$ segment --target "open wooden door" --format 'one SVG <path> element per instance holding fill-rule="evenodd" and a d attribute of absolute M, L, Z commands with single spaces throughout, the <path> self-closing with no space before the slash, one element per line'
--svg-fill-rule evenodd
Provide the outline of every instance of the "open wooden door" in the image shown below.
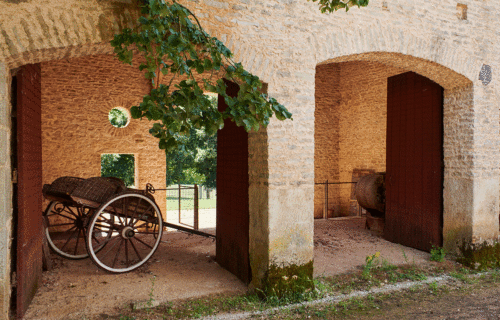
<path fill-rule="evenodd" d="M 251 278 L 249 258 L 249 196 L 248 192 L 249 186 L 248 163 L 248 134 L 243 127 L 237 127 L 234 122 L 226 119 L 223 129 L 218 132 L 217 141 L 217 175 L 216 180 L 217 186 L 216 251 L 216 259 L 219 264 L 247 284 L 250 283 Z M 225 80 L 227 87 L 227 95 L 236 96 L 239 90 L 239 85 Z M 219 94 L 218 107 L 221 112 L 227 108 L 223 98 Z"/>
<path fill-rule="evenodd" d="M 42 270 L 42 241 L 43 237 L 42 220 L 42 163 L 41 130 L 41 70 L 39 64 L 23 66 L 17 75 L 17 157 L 18 173 L 17 196 L 17 255 L 16 264 L 17 284 L 16 307 L 17 318 L 21 320 L 38 288 Z"/>
<path fill-rule="evenodd" d="M 385 236 L 387 240 L 422 250 L 430 251 L 432 245 L 442 246 L 442 203 L 443 173 L 442 169 L 443 157 L 443 88 L 429 79 L 412 72 L 408 72 L 388 78 L 387 121 L 387 154 Z"/>

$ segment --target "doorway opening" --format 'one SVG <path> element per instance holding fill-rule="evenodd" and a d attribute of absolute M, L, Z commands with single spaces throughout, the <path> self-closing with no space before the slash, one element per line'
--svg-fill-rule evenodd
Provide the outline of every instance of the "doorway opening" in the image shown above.
<path fill-rule="evenodd" d="M 203 229 L 210 233 L 215 234 L 216 225 L 217 179 L 217 135 L 210 137 L 202 126 L 201 128 L 191 128 L 188 136 L 182 138 L 186 140 L 186 146 L 167 153 L 166 176 L 167 194 L 166 217 L 167 222 L 187 226 L 196 230 Z M 213 108 L 217 108 L 218 94 L 205 93 L 211 103 Z"/>
<path fill-rule="evenodd" d="M 101 154 L 101 177 L 113 177 L 121 179 L 127 187 L 134 188 L 136 180 L 136 175 L 135 154 Z"/>
<path fill-rule="evenodd" d="M 388 79 L 407 73 L 408 69 L 372 61 L 348 61 L 318 65 L 316 72 L 315 149 L 315 274 L 333 272 L 334 266 L 316 266 L 323 258 L 333 255 L 348 269 L 349 263 L 362 264 L 365 257 L 379 250 L 392 263 L 405 263 L 401 253 L 391 256 L 394 244 L 384 239 L 422 250 L 427 250 L 432 240 L 428 233 L 436 232 L 442 235 L 442 174 L 437 181 L 438 189 L 434 191 L 434 195 L 439 201 L 435 211 L 437 217 L 431 226 L 418 222 L 421 226 L 435 231 L 424 232 L 418 241 L 405 241 L 407 237 L 392 236 L 409 223 L 410 209 L 418 207 L 420 202 L 411 204 L 405 200 L 401 206 L 389 216 L 389 226 L 396 226 L 386 229 L 387 219 L 374 223 L 370 213 L 359 205 L 356 196 L 356 186 L 358 181 L 365 176 L 376 173 L 385 174 L 389 171 L 394 172 L 391 160 L 395 157 L 394 149 L 389 149 L 395 136 L 406 139 L 404 144 L 398 147 L 400 152 L 410 150 L 413 165 L 405 162 L 402 166 L 411 166 L 420 172 L 422 176 L 431 174 L 424 172 L 427 160 L 417 160 L 417 154 L 427 155 L 441 164 L 443 148 L 443 135 L 442 130 L 434 134 L 438 142 L 439 154 L 429 153 L 424 147 L 412 145 L 422 134 L 417 129 L 426 127 L 416 123 L 417 119 L 422 123 L 422 117 L 410 117 L 410 112 L 402 118 L 398 113 L 403 107 L 388 108 L 388 104 L 394 95 L 406 99 L 415 100 L 420 94 L 412 94 L 388 92 Z M 398 123 L 410 123 L 402 126 L 412 128 L 414 137 L 394 131 L 392 119 L 394 113 L 400 118 Z M 442 127 L 443 99 L 441 94 L 436 111 L 441 113 L 438 123 L 432 123 L 436 128 Z M 406 253 L 420 255 L 416 249 L 404 248 Z M 413 87 L 423 79 L 430 80 L 415 73 L 417 79 Z M 433 244 L 441 246 L 443 242 L 439 239 Z M 389 202 L 399 205 L 393 196 Z M 404 195 L 405 199 L 414 198 L 412 194 Z M 407 102 L 402 102 L 401 106 L 405 106 Z M 377 248 L 370 244 L 377 243 Z"/>

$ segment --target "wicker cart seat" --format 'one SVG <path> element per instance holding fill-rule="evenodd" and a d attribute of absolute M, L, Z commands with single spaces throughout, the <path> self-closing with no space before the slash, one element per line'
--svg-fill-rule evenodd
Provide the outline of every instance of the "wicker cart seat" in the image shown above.
<path fill-rule="evenodd" d="M 49 200 L 56 200 L 60 202 L 65 202 L 72 201 L 70 195 L 81 181 L 85 180 L 82 178 L 67 176 L 62 177 L 58 178 L 51 183 L 53 184 L 47 184 L 43 185 L 42 193 L 45 198 Z"/>
<path fill-rule="evenodd" d="M 74 177 L 69 177 L 65 176 L 57 179 L 50 185 L 47 184 L 43 186 L 43 193 L 46 198 L 50 200 L 55 200 L 63 202 L 71 201 L 79 205 L 96 208 L 100 206 L 105 201 L 112 196 L 127 189 L 123 181 L 120 179 L 112 177 L 93 177 L 86 179 Z"/>

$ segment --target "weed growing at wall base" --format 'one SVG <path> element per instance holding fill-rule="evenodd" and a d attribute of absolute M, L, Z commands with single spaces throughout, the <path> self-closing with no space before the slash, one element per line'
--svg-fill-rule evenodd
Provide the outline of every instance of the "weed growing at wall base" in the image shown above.
<path fill-rule="evenodd" d="M 374 254 L 366 257 L 365 261 L 365 265 L 363 267 L 363 274 L 362 272 L 363 277 L 368 277 L 370 276 L 370 272 L 374 266 L 378 263 L 378 257 L 380 256 L 380 252 L 377 252 Z"/>
<path fill-rule="evenodd" d="M 478 244 L 473 244 L 469 242 L 463 242 L 459 247 L 460 255 L 457 259 L 458 262 L 465 266 L 474 270 L 483 270 L 493 268 L 500 268 L 500 242 L 496 241 L 491 243 L 485 242 Z"/>
<path fill-rule="evenodd" d="M 444 261 L 444 260 L 446 253 L 445 249 L 441 247 L 437 247 L 433 245 L 432 246 L 430 253 L 430 260 L 433 261 L 440 262 Z"/>
<path fill-rule="evenodd" d="M 314 290 L 313 271 L 313 261 L 301 266 L 295 265 L 284 267 L 271 266 L 266 274 L 263 289 L 257 289 L 257 293 L 267 304 L 274 305 L 279 305 L 288 304 L 300 301 L 305 301 L 313 299 L 316 297 L 316 291 Z"/>

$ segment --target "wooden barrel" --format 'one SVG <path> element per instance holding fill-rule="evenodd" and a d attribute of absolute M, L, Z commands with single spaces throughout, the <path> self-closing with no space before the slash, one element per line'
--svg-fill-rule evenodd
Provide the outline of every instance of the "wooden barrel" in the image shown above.
<path fill-rule="evenodd" d="M 360 206 L 368 210 L 373 215 L 379 215 L 385 213 L 385 173 L 376 173 L 361 177 L 359 181 L 357 182 L 355 192 L 356 198 Z"/>

